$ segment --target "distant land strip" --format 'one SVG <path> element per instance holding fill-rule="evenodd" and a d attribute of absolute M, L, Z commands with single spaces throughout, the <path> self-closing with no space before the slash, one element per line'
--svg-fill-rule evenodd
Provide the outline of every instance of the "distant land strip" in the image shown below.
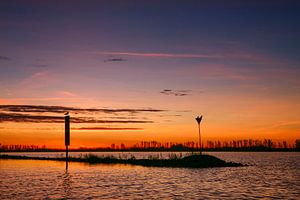
<path fill-rule="evenodd" d="M 91 154 L 89 154 L 82 157 L 69 157 L 69 162 L 82 162 L 92 164 L 124 164 L 137 165 L 147 167 L 165 167 L 188 168 L 201 168 L 224 167 L 238 167 L 247 166 L 240 163 L 231 162 L 227 162 L 218 158 L 214 156 L 209 155 L 205 155 L 193 154 L 182 158 L 175 156 L 171 158 L 167 159 L 159 159 L 155 158 L 143 159 L 137 159 L 133 157 L 126 159 L 117 158 L 113 156 L 101 157 Z M 38 160 L 66 161 L 66 158 L 62 157 L 53 158 L 41 157 L 16 156 L 12 155 L 0 155 L 0 159 Z"/>

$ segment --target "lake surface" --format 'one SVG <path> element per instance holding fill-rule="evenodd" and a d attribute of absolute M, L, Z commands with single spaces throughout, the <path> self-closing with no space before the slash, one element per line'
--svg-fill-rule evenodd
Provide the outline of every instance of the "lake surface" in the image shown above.
<path fill-rule="evenodd" d="M 300 199 L 300 152 L 210 152 L 206 154 L 214 155 L 227 161 L 234 161 L 252 165 L 247 167 L 238 167 L 198 169 L 172 168 L 146 167 L 126 165 L 110 165 L 100 164 L 92 165 L 84 163 L 69 163 L 69 170 L 65 171 L 65 162 L 49 161 L 23 160 L 0 160 L 0 199 L 114 199 L 258 199 L 262 198 L 269 199 Z M 133 155 L 137 158 L 146 158 L 149 156 L 163 157 L 167 158 L 171 153 L 165 152 L 161 153 L 157 152 L 119 153 L 101 152 L 97 152 L 98 155 L 114 155 L 117 157 L 129 157 Z M 16 155 L 24 155 L 50 157 L 64 156 L 62 153 L 54 153 L 9 153 Z M 71 153 L 72 156 L 79 156 L 87 153 Z M 183 156 L 187 153 L 181 153 Z M 176 153 L 179 157 L 180 153 Z"/>

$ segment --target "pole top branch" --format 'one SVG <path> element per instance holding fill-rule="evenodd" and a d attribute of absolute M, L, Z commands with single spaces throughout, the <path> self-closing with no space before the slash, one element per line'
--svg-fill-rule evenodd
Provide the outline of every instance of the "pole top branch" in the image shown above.
<path fill-rule="evenodd" d="M 198 124 L 200 124 L 200 123 L 202 120 L 203 116 L 201 115 L 200 117 L 198 116 L 195 118 Z"/>

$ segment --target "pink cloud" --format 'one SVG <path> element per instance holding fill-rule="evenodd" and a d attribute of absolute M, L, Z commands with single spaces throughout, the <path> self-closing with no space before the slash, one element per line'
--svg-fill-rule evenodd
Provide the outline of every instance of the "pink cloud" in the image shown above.
<path fill-rule="evenodd" d="M 78 95 L 69 91 L 59 91 L 58 93 L 60 96 L 69 98 L 69 97 L 73 98 L 74 97 L 78 97 Z"/>
<path fill-rule="evenodd" d="M 90 52 L 88 53 L 96 55 L 119 56 L 142 57 L 153 58 L 174 58 L 191 59 L 195 58 L 202 59 L 206 59 L 227 60 L 231 60 L 246 61 L 256 63 L 278 63 L 278 59 L 275 60 L 275 59 L 269 56 L 260 54 L 255 52 L 244 51 L 237 48 L 238 49 L 222 50 L 223 49 L 217 50 L 208 50 L 210 49 L 202 50 L 207 53 L 167 53 L 153 52 L 149 53 L 141 52 L 131 52 L 109 51 L 101 51 Z"/>
<path fill-rule="evenodd" d="M 151 57 L 168 58 L 219 58 L 223 56 L 220 56 L 216 55 L 200 54 L 182 54 L 164 53 L 151 53 L 133 52 L 92 52 L 92 53 L 100 55 L 107 55 L 124 56 L 130 56 L 147 57 Z"/>
<path fill-rule="evenodd" d="M 39 89 L 49 85 L 51 85 L 57 82 L 58 80 L 54 75 L 47 71 L 39 71 L 24 79 L 21 83 L 22 86 L 26 89 Z"/>

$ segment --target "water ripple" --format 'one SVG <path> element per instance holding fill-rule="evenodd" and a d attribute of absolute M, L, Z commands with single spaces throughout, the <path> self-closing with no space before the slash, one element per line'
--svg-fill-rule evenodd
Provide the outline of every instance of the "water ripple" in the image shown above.
<path fill-rule="evenodd" d="M 299 167 L 300 153 L 213 153 L 219 157 L 229 161 L 243 162 L 247 162 L 252 165 L 248 167 L 232 168 L 220 168 L 198 169 L 144 167 L 127 165 L 90 165 L 78 163 L 70 163 L 68 172 L 64 171 L 64 163 L 52 161 L 14 160 L 0 160 L 0 199 L 205 199 L 259 199 L 263 198 L 268 199 L 299 199 L 300 195 L 300 176 Z"/>

